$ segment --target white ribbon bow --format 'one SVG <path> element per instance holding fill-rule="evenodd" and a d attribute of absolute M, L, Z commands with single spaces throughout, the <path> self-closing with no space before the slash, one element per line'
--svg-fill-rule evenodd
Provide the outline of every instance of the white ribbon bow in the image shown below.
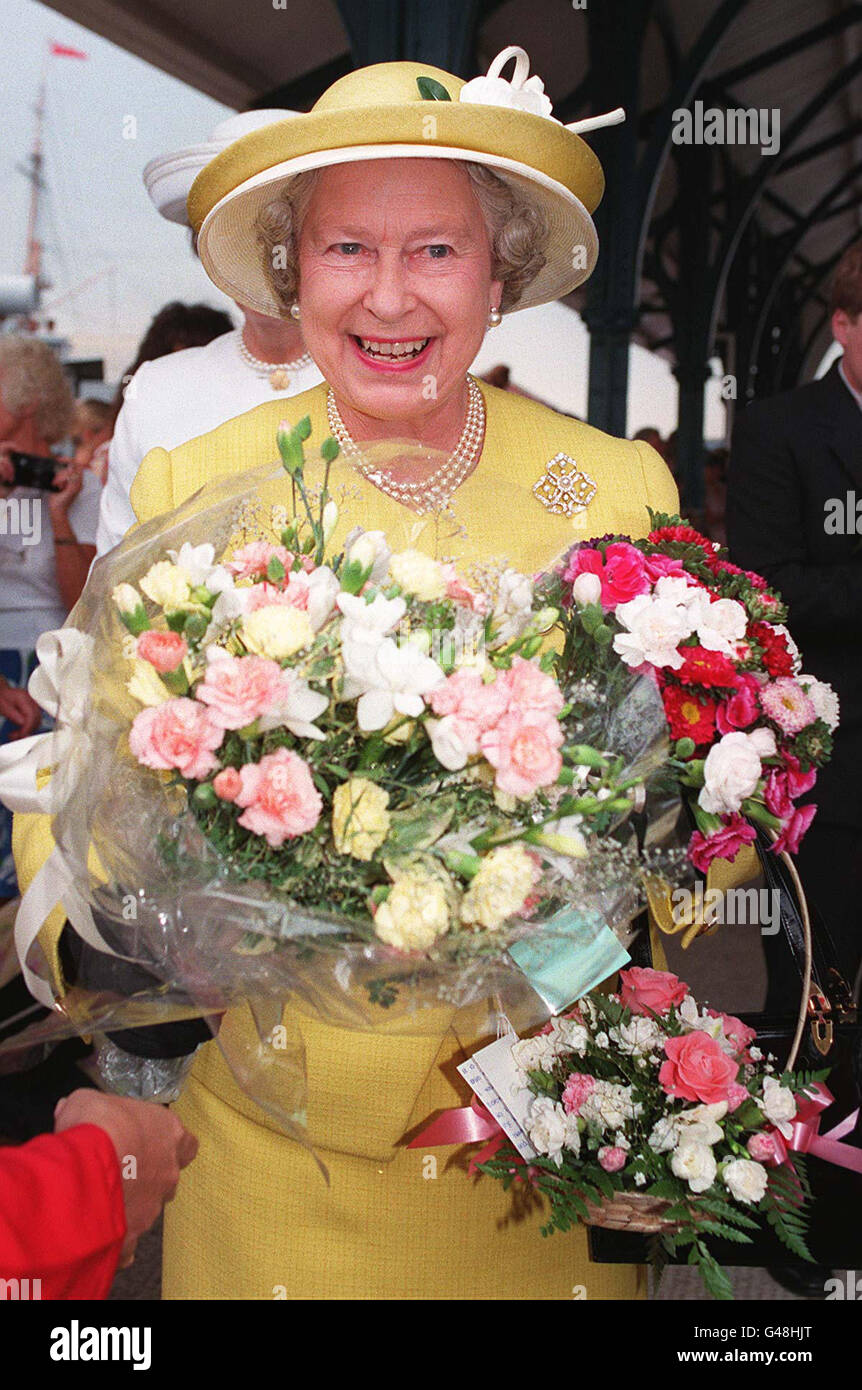
<path fill-rule="evenodd" d="M 43 633 L 35 644 L 39 663 L 28 683 L 28 691 L 41 707 L 57 721 L 54 730 L 0 746 L 0 798 L 13 812 L 57 814 L 72 798 L 87 764 L 87 739 L 81 728 L 88 697 L 88 672 L 93 638 L 71 626 Z M 114 954 L 98 933 L 87 901 L 75 882 L 73 871 L 59 846 L 55 847 L 23 895 L 15 918 L 14 939 L 24 979 L 31 994 L 48 1009 L 57 1007 L 49 984 L 28 967 L 27 956 L 47 917 L 60 902 L 77 932 L 99 951 Z M 40 788 L 37 780 L 40 770 L 62 766 L 63 776 L 52 775 Z M 77 768 L 69 761 L 74 747 Z"/>

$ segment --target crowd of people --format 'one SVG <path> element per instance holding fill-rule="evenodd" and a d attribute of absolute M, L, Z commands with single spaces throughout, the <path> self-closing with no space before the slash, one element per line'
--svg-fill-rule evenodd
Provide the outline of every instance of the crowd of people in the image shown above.
<path fill-rule="evenodd" d="M 471 484 L 466 521 L 473 559 L 505 551 L 527 572 L 537 571 L 560 551 L 560 520 L 534 509 L 530 527 L 510 526 L 542 467 L 561 450 L 577 460 L 597 486 L 590 531 L 644 534 L 648 508 L 676 511 L 675 439 L 648 428 L 620 442 L 518 395 L 488 386 L 478 393 L 484 443 L 468 458 L 458 452 L 468 400 L 467 372 L 484 337 L 507 311 L 560 298 L 579 282 L 567 252 L 548 237 L 551 213 L 574 222 L 595 192 L 597 160 L 578 148 L 570 193 L 552 193 L 541 139 L 519 144 L 520 180 L 508 183 L 480 125 L 450 131 L 458 158 L 386 157 L 403 122 L 403 148 L 410 148 L 412 65 L 398 64 L 385 74 L 350 73 L 312 161 L 294 155 L 284 129 L 303 129 L 303 118 L 275 110 L 224 122 L 205 146 L 148 165 L 147 188 L 159 213 L 192 224 L 205 270 L 237 305 L 238 324 L 206 305 L 169 304 L 153 321 L 113 403 L 73 399 L 60 365 L 44 342 L 14 335 L 0 336 L 0 497 L 40 523 L 0 533 L 0 740 L 21 740 L 49 725 L 27 689 L 41 633 L 61 626 L 82 592 L 92 561 L 116 546 L 132 525 L 177 505 L 204 479 L 267 461 L 286 398 L 322 432 L 337 419 L 343 445 L 357 451 L 376 438 L 408 436 L 449 452 Z M 133 1258 L 135 1241 L 177 1191 L 166 1226 L 165 1289 L 168 1297 L 266 1297 L 272 1285 L 287 1286 L 289 1296 L 567 1296 L 588 1256 L 579 1235 L 541 1247 L 537 1222 L 525 1218 L 498 1259 L 499 1193 L 415 1181 L 414 1157 L 394 1149 L 395 1118 L 461 1101 L 448 1076 L 446 1038 L 415 1049 L 302 1021 L 311 1068 L 322 1091 L 351 1091 L 354 1076 L 386 1075 L 377 1126 L 343 1142 L 322 1121 L 313 1136 L 330 1169 L 331 1188 L 309 1189 L 306 1155 L 249 1110 L 216 1047 L 202 1047 L 175 1111 L 83 1090 L 59 1102 L 54 1133 L 0 1152 L 0 1275 L 44 1278 L 51 1297 L 105 1297 L 117 1266 Z M 824 381 L 740 411 L 731 450 L 705 458 L 705 529 L 742 567 L 759 571 L 782 590 L 812 671 L 833 683 L 842 701 L 842 726 L 802 876 L 840 938 L 845 973 L 851 981 L 859 968 L 862 822 L 851 776 L 860 759 L 859 650 L 862 556 L 854 536 L 829 536 L 823 526 L 823 502 L 862 481 L 862 245 L 842 260 L 835 279 L 832 326 L 845 356 Z M 3 813 L 0 897 L 11 901 L 31 880 L 51 846 L 47 818 L 25 817 L 12 859 L 12 814 Z M 372 362 L 376 343 L 419 342 L 438 386 L 434 400 L 395 387 L 395 366 Z M 401 504 L 397 485 L 376 485 L 359 469 L 366 527 L 386 529 Z M 634 1266 L 595 1266 L 590 1297 L 635 1297 L 643 1281 Z M 365 118 L 371 91 L 392 108 L 386 141 Z M 121 1182 L 117 1159 L 138 1152 L 146 1183 Z M 219 157 L 240 136 L 244 155 L 233 167 Z M 275 244 L 288 247 L 288 264 L 273 272 Z M 372 1229 L 377 1257 L 371 1271 L 364 1256 Z M 413 1234 L 410 1249 L 401 1238 L 408 1210 Z M 583 142 L 560 127 L 547 138 Z M 848 876 L 834 873 L 837 845 Z M 519 112 L 504 112 L 516 137 Z M 419 234 L 434 226 L 430 249 Z M 243 1027 L 228 1013 L 223 1029 Z"/>

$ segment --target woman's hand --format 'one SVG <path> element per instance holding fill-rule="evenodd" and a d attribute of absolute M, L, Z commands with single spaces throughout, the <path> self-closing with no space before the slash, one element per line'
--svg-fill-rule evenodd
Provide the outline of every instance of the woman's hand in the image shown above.
<path fill-rule="evenodd" d="M 9 742 L 29 736 L 35 732 L 41 722 L 42 712 L 40 707 L 27 691 L 6 685 L 0 685 L 0 715 L 16 726 L 16 732 L 9 737 Z"/>

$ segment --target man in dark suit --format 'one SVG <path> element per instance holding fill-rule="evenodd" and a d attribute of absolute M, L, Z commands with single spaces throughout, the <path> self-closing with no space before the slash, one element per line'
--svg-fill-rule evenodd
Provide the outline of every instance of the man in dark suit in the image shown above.
<path fill-rule="evenodd" d="M 834 736 L 833 760 L 819 774 L 811 799 L 819 808 L 796 859 L 806 890 L 818 907 L 834 939 L 845 976 L 852 985 L 862 958 L 862 241 L 846 252 L 837 269 L 832 292 L 832 331 L 844 354 L 823 378 L 775 398 L 754 402 L 739 413 L 734 431 L 728 481 L 727 528 L 731 559 L 742 567 L 758 571 L 780 591 L 790 610 L 787 625 L 802 654 L 802 671 L 832 685 L 840 698 L 840 726 Z"/>

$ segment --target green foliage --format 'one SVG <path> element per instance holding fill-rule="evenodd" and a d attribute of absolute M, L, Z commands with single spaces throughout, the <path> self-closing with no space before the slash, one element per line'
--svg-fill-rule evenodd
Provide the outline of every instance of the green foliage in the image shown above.
<path fill-rule="evenodd" d="M 452 99 L 447 89 L 435 79 L 424 75 L 417 78 L 417 86 L 421 97 L 426 100 L 445 101 L 451 101 Z"/>

